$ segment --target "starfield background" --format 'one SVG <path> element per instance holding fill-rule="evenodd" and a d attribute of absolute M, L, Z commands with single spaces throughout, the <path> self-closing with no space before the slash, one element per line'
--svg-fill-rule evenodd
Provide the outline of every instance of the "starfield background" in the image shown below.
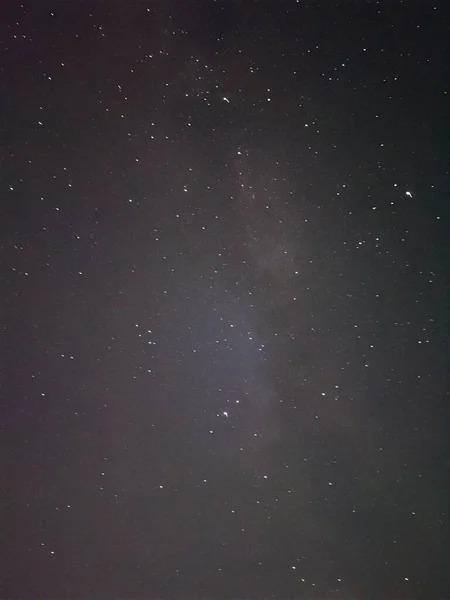
<path fill-rule="evenodd" d="M 100 598 L 229 599 L 249 598 L 448 599 L 448 309 L 446 296 L 448 211 L 448 111 L 445 2 L 408 1 L 95 1 L 3 3 L 0 28 L 1 128 L 1 428 L 2 541 L 0 555 L 0 598 Z"/>

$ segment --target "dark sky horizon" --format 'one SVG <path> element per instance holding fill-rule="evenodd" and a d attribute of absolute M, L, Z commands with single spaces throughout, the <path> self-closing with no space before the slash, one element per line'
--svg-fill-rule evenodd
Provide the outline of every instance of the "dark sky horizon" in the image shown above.
<path fill-rule="evenodd" d="M 442 599 L 450 596 L 446 550 L 448 543 L 448 68 L 444 2 L 304 2 L 172 1 L 162 2 L 51 2 L 12 4 L 2 13 L 0 58 L 2 132 L 1 273 L 2 288 L 1 405 L 1 480 L 4 541 L 0 556 L 0 596 L 5 599 L 92 598 L 329 598 Z"/>

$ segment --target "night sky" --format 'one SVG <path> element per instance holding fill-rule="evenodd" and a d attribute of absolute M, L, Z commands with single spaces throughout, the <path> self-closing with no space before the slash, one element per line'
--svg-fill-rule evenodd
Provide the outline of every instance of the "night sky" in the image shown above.
<path fill-rule="evenodd" d="M 127 1 L 5 2 L 0 27 L 1 139 L 1 503 L 0 598 L 323 599 L 436 599 L 449 597 L 446 554 L 449 531 L 447 344 L 448 114 L 445 2 L 421 1 Z"/>

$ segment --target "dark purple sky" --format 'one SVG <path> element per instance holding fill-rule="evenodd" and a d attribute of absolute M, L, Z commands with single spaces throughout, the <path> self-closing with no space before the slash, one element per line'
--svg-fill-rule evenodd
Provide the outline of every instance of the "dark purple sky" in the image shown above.
<path fill-rule="evenodd" d="M 2 427 L 1 481 L 4 522 L 0 560 L 1 598 L 198 598 L 436 599 L 450 596 L 445 555 L 448 538 L 448 312 L 447 283 L 448 179 L 446 38 L 443 2 L 396 1 L 282 2 L 172 0 L 165 2 L 14 2 L 4 10 L 0 28 L 2 170 L 0 211 L 2 306 L 0 423 Z"/>

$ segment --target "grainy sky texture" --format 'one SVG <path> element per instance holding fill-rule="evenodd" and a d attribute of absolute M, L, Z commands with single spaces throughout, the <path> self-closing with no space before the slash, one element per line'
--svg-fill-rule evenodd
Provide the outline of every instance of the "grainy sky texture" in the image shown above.
<path fill-rule="evenodd" d="M 93 598 L 236 599 L 448 599 L 447 554 L 448 535 L 448 309 L 446 302 L 448 207 L 448 98 L 444 2 L 422 1 L 104 1 L 5 2 L 0 26 L 1 130 L 1 427 L 2 541 L 0 555 L 0 596 L 6 599 Z"/>

